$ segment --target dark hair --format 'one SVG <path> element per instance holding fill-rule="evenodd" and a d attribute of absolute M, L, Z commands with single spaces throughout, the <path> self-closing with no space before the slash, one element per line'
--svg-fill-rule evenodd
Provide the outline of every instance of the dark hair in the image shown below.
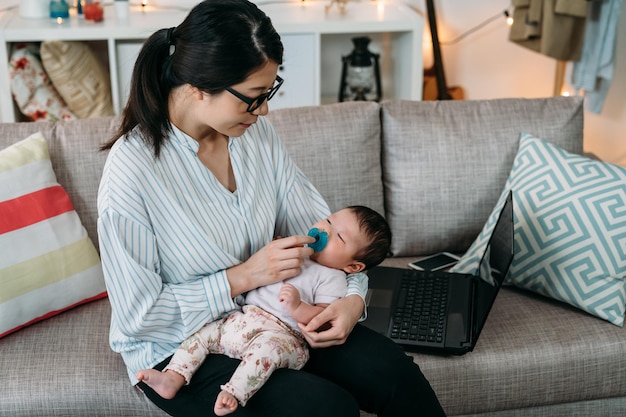
<path fill-rule="evenodd" d="M 371 268 L 381 263 L 389 254 L 392 236 L 390 228 L 384 217 L 374 210 L 368 207 L 355 205 L 346 208 L 350 210 L 355 214 L 361 230 L 370 240 L 367 246 L 366 246 L 355 255 L 356 260 L 364 263 L 366 270 Z"/>
<path fill-rule="evenodd" d="M 168 97 L 173 88 L 188 84 L 210 94 L 220 93 L 227 87 L 244 81 L 249 75 L 269 61 L 282 65 L 283 47 L 280 37 L 274 28 L 269 17 L 254 4 L 246 0 L 205 0 L 194 7 L 180 25 L 174 28 L 160 29 L 149 37 L 142 47 L 134 66 L 129 97 L 123 115 L 121 125 L 113 138 L 103 145 L 102 149 L 110 149 L 116 140 L 138 127 L 138 134 L 152 146 L 155 156 L 159 156 L 162 143 L 171 129 L 168 112 Z"/>

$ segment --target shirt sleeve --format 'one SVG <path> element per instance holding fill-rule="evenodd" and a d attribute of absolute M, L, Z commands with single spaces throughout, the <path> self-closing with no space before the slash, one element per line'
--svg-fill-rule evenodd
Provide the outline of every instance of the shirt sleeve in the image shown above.
<path fill-rule="evenodd" d="M 110 210 L 106 210 L 99 216 L 98 225 L 102 263 L 106 285 L 113 311 L 113 318 L 120 332 L 130 338 L 156 342 L 164 342 L 171 341 L 173 335 L 177 335 L 181 340 L 196 330 L 206 322 L 214 320 L 225 313 L 237 307 L 230 295 L 230 288 L 225 271 L 219 271 L 202 279 L 187 280 L 177 283 L 165 283 L 159 273 L 160 269 L 156 240 L 149 228 L 137 221 Z"/>
<path fill-rule="evenodd" d="M 363 300 L 364 304 L 364 310 L 359 320 L 360 321 L 364 321 L 367 317 L 367 309 L 366 296 L 368 289 L 368 277 L 364 272 L 360 272 L 355 274 L 351 274 L 347 276 L 348 290 L 347 288 L 346 296 L 351 295 L 356 295 L 360 296 Z"/>

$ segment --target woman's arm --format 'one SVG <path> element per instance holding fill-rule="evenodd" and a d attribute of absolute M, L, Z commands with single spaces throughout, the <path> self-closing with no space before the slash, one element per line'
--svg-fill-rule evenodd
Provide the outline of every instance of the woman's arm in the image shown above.
<path fill-rule="evenodd" d="M 362 273 L 348 275 L 347 280 L 347 295 L 343 299 L 334 301 L 325 310 L 310 321 L 308 325 L 302 328 L 305 337 L 311 346 L 315 348 L 331 346 L 344 343 L 359 319 L 364 319 L 365 295 L 367 291 L 368 276 Z"/>
<path fill-rule="evenodd" d="M 306 325 L 299 325 L 303 335 L 312 348 L 323 348 L 344 343 L 361 316 L 365 306 L 363 299 L 358 295 L 352 295 L 347 296 L 332 303 Z M 325 325 L 331 326 L 327 330 Z"/>
<path fill-rule="evenodd" d="M 108 212 L 100 215 L 99 228 L 102 261 L 112 304 L 119 315 L 120 328 L 126 336 L 152 341 L 154 331 L 159 339 L 164 331 L 187 333 L 208 321 L 212 321 L 237 307 L 232 298 L 257 287 L 288 279 L 298 274 L 304 257 L 311 255 L 312 249 L 303 246 L 314 239 L 307 236 L 297 236 L 276 240 L 267 245 L 246 261 L 230 268 L 201 276 L 179 277 L 181 282 L 173 283 L 165 282 L 159 272 L 162 267 L 155 237 L 150 229 L 131 219 Z"/>
<path fill-rule="evenodd" d="M 151 230 L 140 222 L 108 210 L 100 213 L 98 224 L 102 263 L 108 292 L 116 323 L 121 333 L 130 338 L 158 342 L 169 340 L 175 335 L 182 339 L 208 321 L 213 320 L 237 307 L 230 294 L 230 287 L 225 270 L 199 277 L 182 277 L 176 282 L 166 282 L 160 274 L 161 266 L 156 239 Z"/>
<path fill-rule="evenodd" d="M 266 245 L 244 262 L 227 270 L 227 274 L 231 289 L 231 295 L 236 296 L 256 288 L 292 278 L 299 274 L 305 257 L 309 257 L 314 251 L 304 245 L 314 242 L 314 238 L 307 236 L 291 236 L 286 238 L 276 239 Z"/>

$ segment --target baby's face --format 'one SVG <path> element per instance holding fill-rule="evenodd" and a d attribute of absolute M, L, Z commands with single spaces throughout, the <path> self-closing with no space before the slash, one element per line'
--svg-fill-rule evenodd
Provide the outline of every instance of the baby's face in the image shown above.
<path fill-rule="evenodd" d="M 366 239 L 361 231 L 356 217 L 350 209 L 343 209 L 332 214 L 327 218 L 312 226 L 327 233 L 328 237 L 328 243 L 321 252 L 317 252 L 311 255 L 311 259 L 320 264 L 325 266 L 350 272 L 346 268 L 354 262 L 354 256 L 363 246 L 367 244 Z"/>

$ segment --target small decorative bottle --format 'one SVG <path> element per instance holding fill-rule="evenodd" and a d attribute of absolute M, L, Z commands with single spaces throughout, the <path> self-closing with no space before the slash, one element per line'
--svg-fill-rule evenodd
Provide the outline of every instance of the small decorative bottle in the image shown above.
<path fill-rule="evenodd" d="M 62 18 L 69 18 L 69 6 L 65 0 L 51 0 L 50 3 L 50 17 L 55 19 Z"/>

